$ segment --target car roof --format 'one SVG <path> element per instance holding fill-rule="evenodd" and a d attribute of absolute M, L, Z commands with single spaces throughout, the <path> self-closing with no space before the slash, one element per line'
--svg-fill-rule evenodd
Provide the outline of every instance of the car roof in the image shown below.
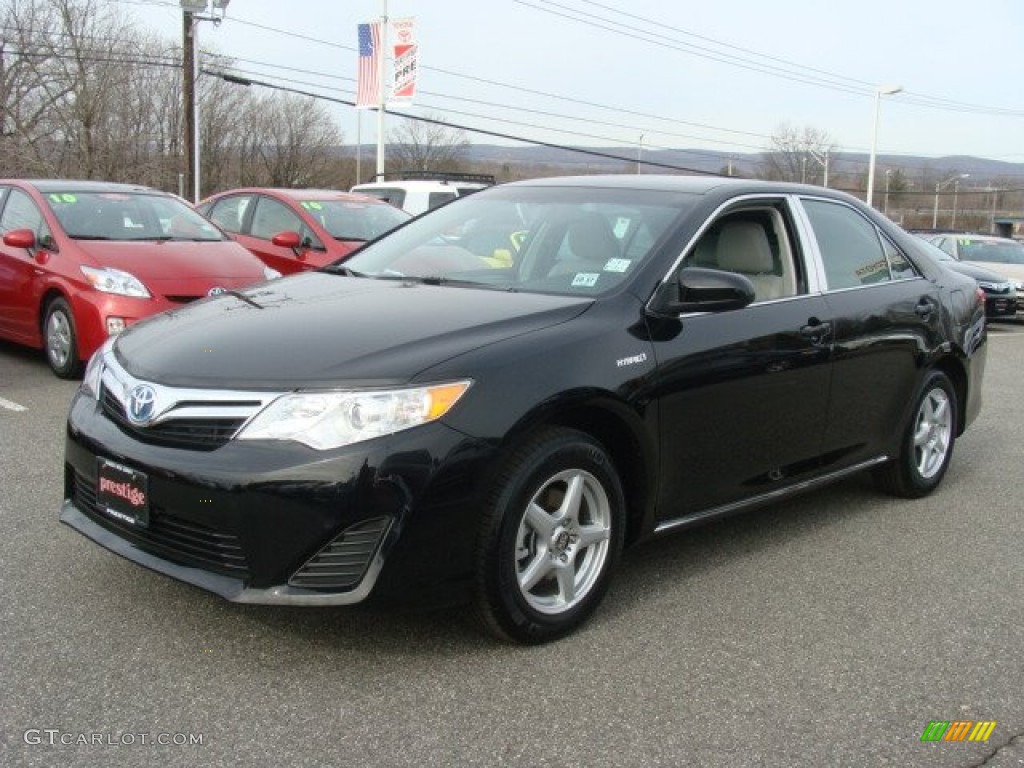
<path fill-rule="evenodd" d="M 17 185 L 21 184 L 30 186 L 42 193 L 73 190 L 80 192 L 140 192 L 168 194 L 157 189 L 142 185 L 92 180 L 60 179 L 3 179 L 0 183 Z"/>
<path fill-rule="evenodd" d="M 212 195 L 208 199 L 219 198 L 231 194 L 257 193 L 270 195 L 290 199 L 296 202 L 314 200 L 338 200 L 344 202 L 354 202 L 387 205 L 378 199 L 365 195 L 356 194 L 338 190 L 322 189 L 306 189 L 263 187 L 246 187 L 228 190 Z"/>
<path fill-rule="evenodd" d="M 849 200 L 853 198 L 846 193 L 826 187 L 795 183 L 744 179 L 712 175 L 619 174 L 611 175 L 545 177 L 508 183 L 503 186 L 598 187 L 641 190 L 685 192 L 695 194 L 704 194 L 714 191 L 727 191 L 733 194 L 755 194 L 774 193 L 811 194 Z"/>

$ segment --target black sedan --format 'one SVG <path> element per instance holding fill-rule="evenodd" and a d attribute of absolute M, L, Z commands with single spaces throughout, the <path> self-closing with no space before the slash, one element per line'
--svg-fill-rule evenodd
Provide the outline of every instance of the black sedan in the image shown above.
<path fill-rule="evenodd" d="M 377 599 L 465 599 L 492 633 L 523 643 L 544 642 L 572 631 L 595 611 L 624 546 L 871 470 L 883 490 L 905 497 L 922 497 L 941 483 L 959 436 L 979 413 L 986 348 L 985 306 L 973 280 L 941 268 L 923 253 L 922 243 L 846 194 L 816 187 L 713 178 L 624 176 L 549 179 L 492 187 L 413 220 L 334 266 L 201 301 L 131 327 L 95 354 L 69 410 L 62 521 L 129 560 L 239 602 L 331 606 Z M 476 239 L 470 233 L 503 229 L 503 237 Z"/>

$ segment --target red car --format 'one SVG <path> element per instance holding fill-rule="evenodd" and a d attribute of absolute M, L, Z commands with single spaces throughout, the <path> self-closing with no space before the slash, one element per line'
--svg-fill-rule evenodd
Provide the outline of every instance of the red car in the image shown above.
<path fill-rule="evenodd" d="M 197 207 L 201 213 L 228 232 L 269 266 L 285 274 L 298 272 L 323 266 L 347 255 L 367 241 L 374 239 L 408 220 L 411 215 L 375 198 L 332 190 L 246 188 L 227 191 L 210 197 Z"/>
<path fill-rule="evenodd" d="M 175 196 L 142 186 L 90 181 L 46 180 L 0 180 L 0 338 L 43 349 L 55 375 L 71 379 L 80 373 L 82 365 L 107 338 L 143 318 L 198 299 L 279 276 Z"/>

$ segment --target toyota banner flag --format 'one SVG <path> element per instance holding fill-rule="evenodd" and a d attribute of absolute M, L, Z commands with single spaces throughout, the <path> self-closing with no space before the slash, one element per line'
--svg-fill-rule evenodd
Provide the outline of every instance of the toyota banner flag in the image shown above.
<path fill-rule="evenodd" d="M 408 103 L 412 101 L 416 89 L 418 48 L 415 42 L 415 18 L 390 19 L 388 31 L 391 37 L 394 68 L 389 101 Z M 381 34 L 383 22 L 377 21 L 358 25 L 358 67 L 356 108 L 376 108 L 380 100 L 379 57 L 383 55 Z"/>

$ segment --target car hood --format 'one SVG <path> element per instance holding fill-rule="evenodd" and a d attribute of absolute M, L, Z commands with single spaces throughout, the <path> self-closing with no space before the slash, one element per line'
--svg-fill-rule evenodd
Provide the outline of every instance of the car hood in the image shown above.
<path fill-rule="evenodd" d="M 393 385 L 408 382 L 429 367 L 476 348 L 567 321 L 593 304 L 592 299 L 431 285 L 413 282 L 356 278 L 311 271 L 266 283 L 243 293 L 260 308 L 235 295 L 222 295 L 160 314 L 134 326 L 119 336 L 114 350 L 121 365 L 133 376 L 170 386 L 258 390 L 310 387 Z"/>
<path fill-rule="evenodd" d="M 217 285 L 235 287 L 265 280 L 262 262 L 235 241 L 93 241 L 79 240 L 75 243 L 96 265 L 114 268 L 134 275 L 149 287 L 163 293 L 181 292 L 176 288 L 193 284 L 204 285 L 208 288 Z"/>
<path fill-rule="evenodd" d="M 983 267 L 973 263 L 963 262 L 942 262 L 943 266 L 957 272 L 978 280 L 989 282 L 1005 282 L 1009 279 L 1007 275 L 1002 274 L 989 268 Z"/>

